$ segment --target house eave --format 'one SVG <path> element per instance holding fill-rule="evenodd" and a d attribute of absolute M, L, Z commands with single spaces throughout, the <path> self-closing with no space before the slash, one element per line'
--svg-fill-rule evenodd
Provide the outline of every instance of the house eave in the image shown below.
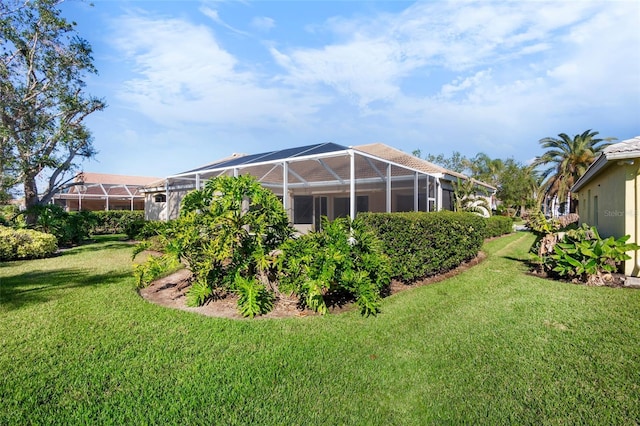
<path fill-rule="evenodd" d="M 579 178 L 571 188 L 571 192 L 578 192 L 592 179 L 613 162 L 625 160 L 636 159 L 640 157 L 640 151 L 634 151 L 629 151 L 606 153 L 602 153 L 589 167 L 583 176 Z"/>

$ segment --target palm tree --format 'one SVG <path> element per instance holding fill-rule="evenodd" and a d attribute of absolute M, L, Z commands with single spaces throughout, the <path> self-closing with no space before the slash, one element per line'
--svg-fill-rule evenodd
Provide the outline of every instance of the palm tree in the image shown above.
<path fill-rule="evenodd" d="M 500 184 L 501 175 L 505 168 L 505 163 L 500 159 L 493 159 L 484 153 L 478 153 L 473 159 L 469 160 L 469 163 L 473 178 L 477 179 L 496 187 Z"/>
<path fill-rule="evenodd" d="M 550 167 L 542 172 L 543 184 L 543 190 L 547 197 L 556 198 L 561 202 L 567 198 L 571 199 L 570 187 L 585 173 L 587 168 L 595 159 L 598 153 L 610 144 L 615 138 L 606 138 L 602 139 L 596 137 L 599 133 L 590 129 L 571 138 L 567 134 L 561 133 L 558 138 L 547 137 L 540 140 L 539 142 L 546 152 L 534 160 L 533 166 L 550 165 Z M 576 206 L 570 204 L 569 212 L 574 211 Z"/>
<path fill-rule="evenodd" d="M 491 215 L 491 207 L 488 200 L 480 194 L 485 192 L 481 187 L 477 186 L 475 182 L 471 179 L 462 181 L 459 177 L 456 183 L 453 184 L 454 190 L 454 210 L 460 212 L 470 212 L 487 217 Z"/>

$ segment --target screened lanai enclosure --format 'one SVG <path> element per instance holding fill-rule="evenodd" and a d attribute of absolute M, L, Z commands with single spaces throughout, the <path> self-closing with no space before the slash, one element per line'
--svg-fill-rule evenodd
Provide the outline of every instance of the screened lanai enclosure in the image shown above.
<path fill-rule="evenodd" d="M 74 177 L 73 184 L 60 191 L 53 196 L 52 202 L 68 211 L 128 210 L 145 210 L 145 195 L 142 189 L 159 178 L 153 177 L 129 176 L 86 172 L 81 172 Z"/>
<path fill-rule="evenodd" d="M 452 177 L 445 169 L 382 144 L 373 144 L 354 147 L 347 147 L 332 143 L 318 144 L 249 155 L 234 155 L 214 163 L 168 177 L 162 184 L 146 188 L 146 214 L 148 219 L 164 219 L 177 217 L 181 199 L 188 191 L 202 187 L 207 179 L 225 175 L 230 176 L 251 175 L 280 198 L 292 224 L 301 232 L 319 228 L 321 217 L 325 216 L 332 220 L 339 217 L 349 216 L 353 219 L 358 212 L 380 212 L 433 211 L 452 208 Z"/>

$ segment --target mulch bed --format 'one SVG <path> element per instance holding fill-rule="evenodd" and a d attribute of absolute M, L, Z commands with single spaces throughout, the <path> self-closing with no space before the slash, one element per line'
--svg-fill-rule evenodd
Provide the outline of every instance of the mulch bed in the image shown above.
<path fill-rule="evenodd" d="M 187 307 L 186 302 L 186 294 L 191 282 L 191 272 L 185 268 L 173 274 L 155 281 L 147 287 L 139 290 L 139 294 L 148 301 L 166 307 L 198 313 L 206 316 L 239 319 L 243 318 L 237 308 L 237 296 L 232 294 L 210 301 L 201 307 Z M 392 295 L 407 290 L 439 282 L 456 275 L 482 262 L 486 257 L 486 253 L 480 252 L 476 258 L 462 264 L 456 268 L 445 273 L 436 275 L 410 283 L 404 283 L 396 280 L 392 281 L 386 296 Z M 276 318 L 312 316 L 317 314 L 311 310 L 300 308 L 298 299 L 294 297 L 279 296 L 271 312 L 258 318 Z M 327 300 L 328 311 L 334 314 L 351 310 L 355 308 L 354 302 L 337 294 Z"/>

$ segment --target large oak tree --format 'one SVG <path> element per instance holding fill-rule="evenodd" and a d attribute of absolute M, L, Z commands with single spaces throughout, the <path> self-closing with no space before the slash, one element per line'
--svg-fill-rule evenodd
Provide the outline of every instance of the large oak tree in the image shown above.
<path fill-rule="evenodd" d="M 0 193 L 22 184 L 26 207 L 49 202 L 55 193 L 66 186 L 72 184 L 70 175 L 81 159 L 91 157 L 95 155 L 90 131 L 83 122 L 88 115 L 105 108 L 105 102 L 85 93 L 85 75 L 98 73 L 93 64 L 92 49 L 88 42 L 79 36 L 73 23 L 62 17 L 59 7 L 62 0 L 1 0 L 0 8 Z M 44 179 L 44 188 L 40 193 L 37 182 Z"/>

